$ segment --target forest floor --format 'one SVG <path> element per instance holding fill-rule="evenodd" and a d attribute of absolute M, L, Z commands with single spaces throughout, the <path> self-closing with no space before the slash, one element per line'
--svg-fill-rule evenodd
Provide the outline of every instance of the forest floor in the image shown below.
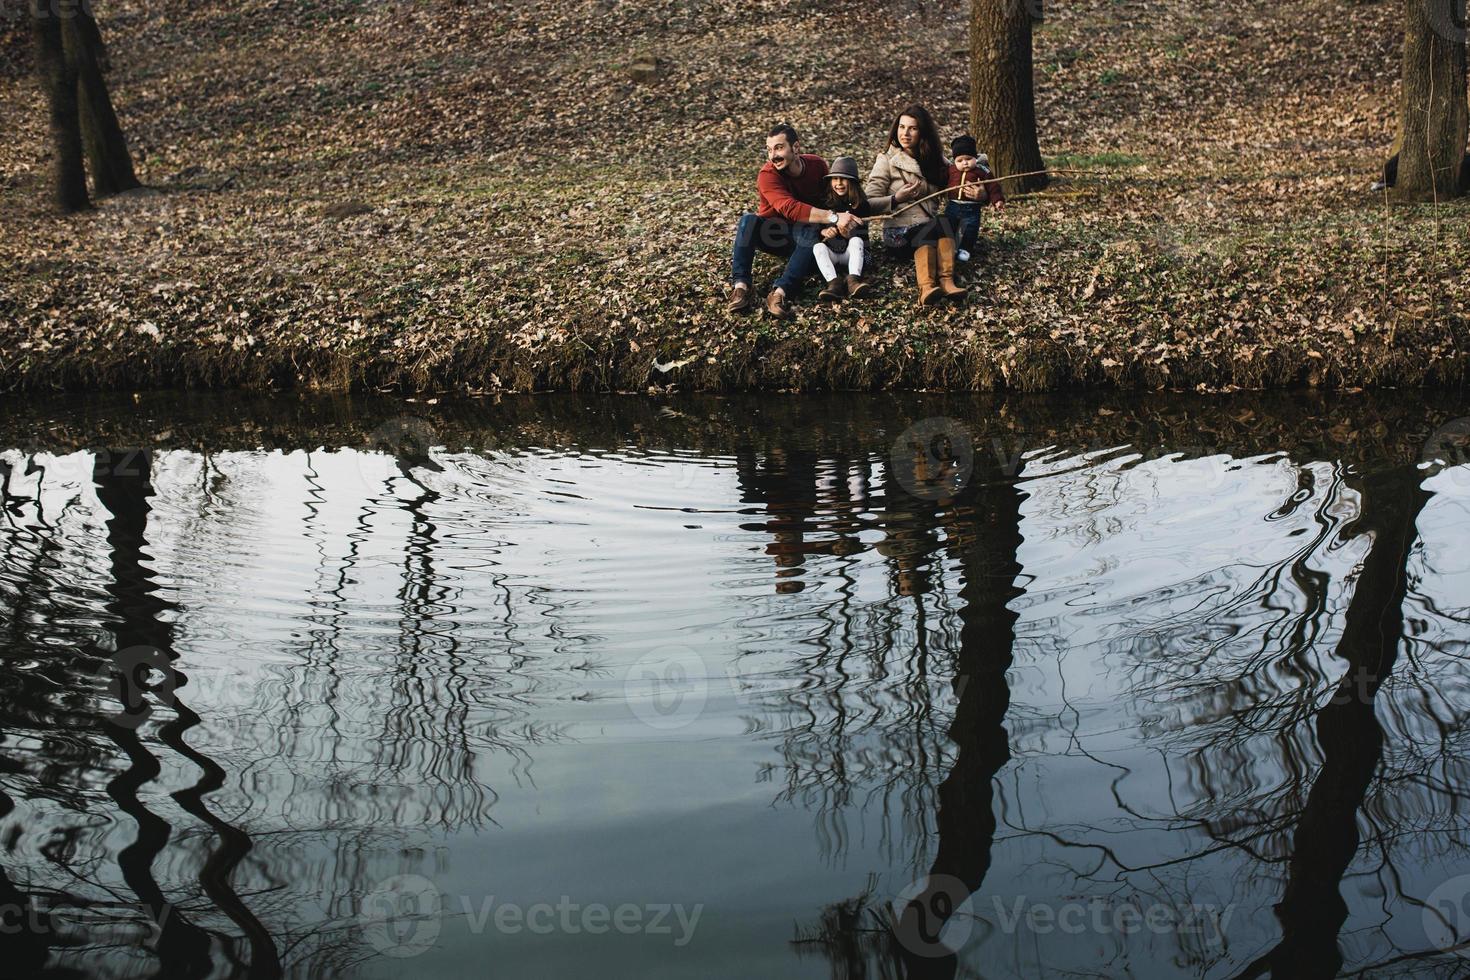
<path fill-rule="evenodd" d="M 987 218 L 988 256 L 963 278 L 974 287 L 968 304 L 916 311 L 911 269 L 879 263 L 873 299 L 827 308 L 808 289 L 790 323 L 724 312 L 730 238 L 738 213 L 753 206 L 765 131 L 775 120 L 796 124 L 809 151 L 872 162 L 897 108 L 913 99 L 930 105 L 948 142 L 967 120 L 966 0 L 317 0 L 313 3 L 97 0 L 96 11 L 111 49 L 113 94 L 147 189 L 68 218 L 47 212 L 46 118 L 18 21 L 0 22 L 0 381 L 4 388 L 295 387 L 478 391 L 554 388 L 1051 388 L 1086 384 L 1181 388 L 1464 384 L 1470 348 L 1470 202 L 1393 206 L 1371 188 L 1395 132 L 1400 52 L 1399 5 L 1318 0 L 1086 0 L 1050 5 L 1035 40 L 1039 133 L 1048 164 L 1107 172 L 1064 180 Z M 638 82 L 629 66 L 655 56 L 656 77 Z M 761 293 L 778 267 L 765 257 L 755 267 Z"/>

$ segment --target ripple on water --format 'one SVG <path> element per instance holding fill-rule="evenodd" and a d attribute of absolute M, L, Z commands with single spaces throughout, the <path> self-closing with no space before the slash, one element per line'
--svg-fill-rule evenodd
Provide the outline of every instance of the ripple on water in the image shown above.
<path fill-rule="evenodd" d="M 1353 969 L 1427 952 L 1422 901 L 1464 863 L 1467 687 L 1470 498 L 1456 474 L 1418 472 L 1369 468 L 1275 444 L 1202 449 L 1199 428 L 1136 444 L 1089 419 L 1090 445 L 1036 437 L 1013 488 L 980 452 L 973 486 L 954 499 L 911 496 L 890 452 L 910 420 L 882 419 L 867 432 L 807 419 L 802 428 L 694 429 L 699 450 L 659 442 L 656 419 L 550 446 L 546 435 L 478 450 L 411 444 L 396 456 L 370 448 L 153 452 L 146 476 L 98 482 L 91 453 L 6 454 L 0 567 L 6 880 L 26 883 L 36 902 L 94 910 L 68 960 L 101 975 L 143 975 L 202 941 L 221 976 L 258 956 L 261 935 L 300 972 L 386 974 L 396 964 L 339 930 L 383 881 L 413 873 L 469 901 L 704 902 L 707 922 L 675 972 L 740 975 L 741 950 L 760 950 L 771 975 L 826 975 L 791 955 L 792 922 L 817 929 L 823 906 L 860 894 L 872 873 L 877 904 L 932 869 L 981 882 L 981 916 L 964 967 L 1024 976 L 1127 962 L 1151 976 L 1236 975 L 1280 941 L 1282 923 L 1312 923 L 1294 904 L 1312 879 L 1348 904 L 1348 923 L 1313 948 L 1341 948 Z M 590 943 L 591 936 L 478 934 L 453 915 L 419 966 L 445 976 L 491 951 L 510 974 L 533 975 L 554 960 L 652 976 L 672 962 L 663 947 Z M 1047 906 L 1212 905 L 1237 909 L 1220 936 L 1097 932 L 1030 937 L 1002 928 L 993 901 Z M 1365 656 L 1345 633 L 1360 594 L 1406 612 L 1396 659 L 1356 702 L 1335 697 Z M 130 643 L 166 646 L 176 673 L 154 676 L 147 716 L 120 725 L 115 651 Z M 133 899 L 155 891 L 177 904 L 185 930 L 150 945 Z M 1376 547 L 1408 520 L 1414 543 L 1401 563 Z M 102 943 L 104 919 L 128 939 Z"/>

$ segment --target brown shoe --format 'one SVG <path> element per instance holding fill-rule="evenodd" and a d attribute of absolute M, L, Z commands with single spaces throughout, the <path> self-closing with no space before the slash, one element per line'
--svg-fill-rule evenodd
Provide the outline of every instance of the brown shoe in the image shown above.
<path fill-rule="evenodd" d="M 749 314 L 752 310 L 752 304 L 750 294 L 750 288 L 746 283 L 735 284 L 731 292 L 727 309 L 730 314 Z"/>
<path fill-rule="evenodd" d="M 955 244 L 952 238 L 944 237 L 939 240 L 937 248 L 938 260 L 939 284 L 945 298 L 961 302 L 968 296 L 968 290 L 957 285 L 954 280 L 955 272 Z"/>
<path fill-rule="evenodd" d="M 832 302 L 839 302 L 846 296 L 848 292 L 843 280 L 839 278 L 831 281 L 826 286 L 818 295 L 819 299 Z"/>
<path fill-rule="evenodd" d="M 766 310 L 769 315 L 778 320 L 785 320 L 792 319 L 793 315 L 787 306 L 785 294 L 778 290 L 772 290 L 768 295 L 766 301 Z"/>
<path fill-rule="evenodd" d="M 943 295 L 937 283 L 937 248 L 933 245 L 924 245 L 914 250 L 913 256 L 919 292 L 919 305 L 931 305 L 939 301 Z"/>
<path fill-rule="evenodd" d="M 855 299 L 859 298 L 865 294 L 871 289 L 870 285 L 863 280 L 862 275 L 847 275 L 846 283 L 847 293 L 850 298 Z"/>

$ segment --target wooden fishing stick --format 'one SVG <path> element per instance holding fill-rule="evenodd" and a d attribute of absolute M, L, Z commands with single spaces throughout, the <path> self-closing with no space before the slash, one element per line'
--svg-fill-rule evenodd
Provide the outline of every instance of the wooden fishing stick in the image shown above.
<path fill-rule="evenodd" d="M 997 177 L 968 181 L 962 180 L 962 187 L 984 184 L 999 183 L 1008 180 L 1040 175 L 1074 175 L 1107 176 L 1110 172 L 1073 169 L 1048 169 L 1009 175 L 1005 177 Z M 893 217 L 907 209 L 944 195 L 954 193 L 958 188 L 945 188 L 926 196 L 907 203 L 887 214 L 868 216 L 868 219 L 884 219 Z"/>

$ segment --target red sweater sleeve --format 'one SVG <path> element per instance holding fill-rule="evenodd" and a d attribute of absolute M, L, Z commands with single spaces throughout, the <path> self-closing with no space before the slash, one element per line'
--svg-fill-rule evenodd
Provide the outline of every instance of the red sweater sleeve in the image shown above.
<path fill-rule="evenodd" d="M 773 210 L 787 220 L 793 222 L 807 222 L 811 216 L 812 206 L 802 202 L 792 195 L 785 182 L 775 170 L 763 169 L 758 174 L 757 184 L 760 197 Z"/>

